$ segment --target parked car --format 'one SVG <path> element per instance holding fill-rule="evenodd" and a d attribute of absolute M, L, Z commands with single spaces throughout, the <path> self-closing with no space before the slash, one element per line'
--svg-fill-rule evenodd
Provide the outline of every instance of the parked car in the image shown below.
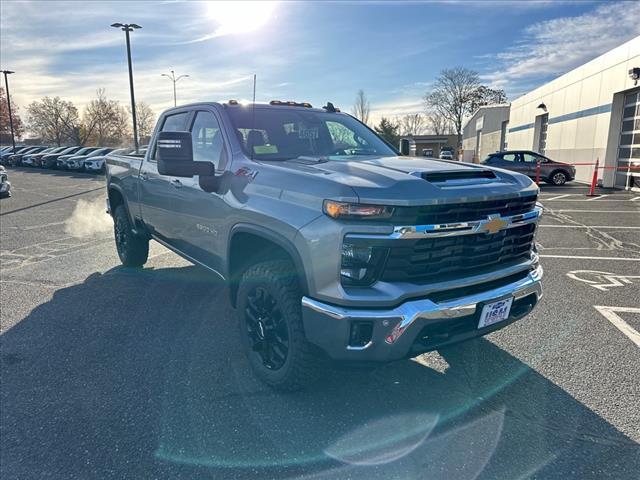
<path fill-rule="evenodd" d="M 78 150 L 72 154 L 67 154 L 59 156 L 56 163 L 58 169 L 68 169 L 67 162 L 73 157 L 80 156 L 84 156 L 98 149 L 100 147 L 83 147 Z"/>
<path fill-rule="evenodd" d="M 443 150 L 440 152 L 439 159 L 450 160 L 454 160 L 453 152 L 449 150 Z"/>
<path fill-rule="evenodd" d="M 11 197 L 11 185 L 8 179 L 8 175 L 6 170 L 4 166 L 0 165 L 0 198 Z"/>
<path fill-rule="evenodd" d="M 50 147 L 46 146 L 32 146 L 31 148 L 9 156 L 7 164 L 13 166 L 18 166 L 22 165 L 22 160 L 26 155 L 40 152 Z"/>
<path fill-rule="evenodd" d="M 7 160 L 10 155 L 18 153 L 25 151 L 32 147 L 28 146 L 20 145 L 16 145 L 16 148 L 10 147 L 7 148 L 1 152 L 0 153 L 0 163 L 4 165 L 6 160 Z"/>
<path fill-rule="evenodd" d="M 88 158 L 84 161 L 84 168 L 86 172 L 93 173 L 104 173 L 106 169 L 106 165 L 105 158 L 109 155 L 121 155 L 130 153 L 132 149 L 116 149 L 104 154 L 95 155 Z"/>
<path fill-rule="evenodd" d="M 575 179 L 576 171 L 574 166 L 564 163 L 554 161 L 536 152 L 525 150 L 517 151 L 504 151 L 491 154 L 481 163 L 485 165 L 521 173 L 535 179 L 537 170 L 539 165 L 541 180 L 554 185 L 562 185 Z"/>
<path fill-rule="evenodd" d="M 434 153 L 433 149 L 429 148 L 427 149 L 422 149 L 421 155 L 425 157 L 433 158 Z"/>
<path fill-rule="evenodd" d="M 275 101 L 267 105 L 239 106 L 237 102 L 195 104 L 171 109 L 161 114 L 147 155 L 107 155 L 108 210 L 114 218 L 115 245 L 122 264 L 139 268 L 147 262 L 151 238 L 229 281 L 230 300 L 236 312 L 242 345 L 256 376 L 272 387 L 292 390 L 313 379 L 319 369 L 318 356 L 351 363 L 390 362 L 490 333 L 522 318 L 534 309 L 540 298 L 542 272 L 534 239 L 542 209 L 537 203 L 538 187 L 526 176 L 473 164 L 436 162 L 415 157 L 398 157 L 396 151 L 364 124 L 330 105 L 318 110 L 309 105 Z M 335 124 L 354 142 L 345 147 L 331 136 Z"/>
<path fill-rule="evenodd" d="M 37 152 L 27 153 L 22 156 L 21 163 L 24 166 L 36 166 L 35 158 L 38 156 L 42 156 L 49 153 L 53 153 L 58 147 L 49 147 L 44 149 Z"/>
<path fill-rule="evenodd" d="M 105 155 L 112 151 L 112 148 L 98 148 L 92 151 L 87 154 L 81 154 L 75 155 L 66 160 L 66 168 L 70 170 L 79 171 L 84 170 L 84 166 L 86 161 L 91 158 L 96 156 Z"/>
<path fill-rule="evenodd" d="M 42 167 L 42 163 L 43 159 L 46 155 L 59 153 L 63 151 L 69 147 L 67 146 L 63 146 L 59 147 L 52 147 L 52 149 L 43 151 L 36 154 L 30 155 L 32 167 Z"/>
<path fill-rule="evenodd" d="M 79 146 L 70 146 L 72 147 L 67 147 L 61 151 L 56 153 L 48 154 L 42 157 L 41 162 L 41 167 L 46 168 L 57 168 L 57 162 L 58 158 L 64 155 L 72 155 L 79 151 L 83 147 Z"/>

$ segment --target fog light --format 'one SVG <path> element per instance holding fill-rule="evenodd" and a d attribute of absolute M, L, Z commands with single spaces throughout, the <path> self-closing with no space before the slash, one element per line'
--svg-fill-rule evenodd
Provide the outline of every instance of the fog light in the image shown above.
<path fill-rule="evenodd" d="M 387 249 L 383 248 L 368 246 L 363 246 L 346 243 L 342 245 L 341 278 L 343 283 L 349 285 L 359 285 L 364 286 L 372 284 L 377 278 L 387 253 Z"/>

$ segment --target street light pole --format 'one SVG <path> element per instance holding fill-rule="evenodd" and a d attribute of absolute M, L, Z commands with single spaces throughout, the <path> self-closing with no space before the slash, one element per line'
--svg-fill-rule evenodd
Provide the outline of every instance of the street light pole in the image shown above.
<path fill-rule="evenodd" d="M 139 146 L 138 142 L 137 123 L 136 110 L 133 77 L 130 42 L 130 32 L 136 29 L 143 28 L 136 24 L 128 24 L 114 23 L 110 27 L 119 28 L 125 32 L 127 52 L 128 66 L 130 90 L 132 115 L 133 119 L 133 133 L 135 150 L 137 153 Z"/>
<path fill-rule="evenodd" d="M 8 82 L 8 75 L 16 72 L 8 70 L 3 70 L 1 71 L 4 75 L 5 85 L 6 89 L 7 101 L 10 128 L 11 132 L 12 148 L 15 153 L 15 144 L 14 129 L 13 122 L 11 105 L 9 89 Z"/>
<path fill-rule="evenodd" d="M 161 74 L 161 76 L 164 76 L 170 79 L 173 83 L 174 108 L 176 105 L 177 107 L 176 87 L 176 83 L 181 79 L 187 77 L 189 77 L 189 75 L 182 75 L 176 78 L 174 70 L 171 70 L 171 75 L 165 74 Z"/>

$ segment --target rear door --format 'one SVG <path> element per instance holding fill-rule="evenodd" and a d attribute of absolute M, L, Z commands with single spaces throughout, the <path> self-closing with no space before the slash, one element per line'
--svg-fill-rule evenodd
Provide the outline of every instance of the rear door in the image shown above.
<path fill-rule="evenodd" d="M 172 233 L 173 227 L 172 223 L 175 219 L 175 202 L 179 200 L 180 190 L 176 186 L 182 179 L 175 177 L 160 175 L 157 168 L 155 144 L 142 163 L 138 177 L 140 214 L 145 224 L 152 233 L 168 243 L 173 244 Z M 165 115 L 160 131 L 185 131 L 193 112 L 186 110 Z"/>

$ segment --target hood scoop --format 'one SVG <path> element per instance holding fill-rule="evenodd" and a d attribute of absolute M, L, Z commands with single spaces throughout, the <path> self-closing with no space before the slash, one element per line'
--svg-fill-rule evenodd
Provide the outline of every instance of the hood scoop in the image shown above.
<path fill-rule="evenodd" d="M 437 171 L 435 172 L 415 172 L 414 175 L 418 176 L 427 181 L 439 187 L 459 186 L 475 184 L 490 183 L 496 179 L 495 173 L 491 170 L 475 169 L 469 169 L 467 170 Z"/>

